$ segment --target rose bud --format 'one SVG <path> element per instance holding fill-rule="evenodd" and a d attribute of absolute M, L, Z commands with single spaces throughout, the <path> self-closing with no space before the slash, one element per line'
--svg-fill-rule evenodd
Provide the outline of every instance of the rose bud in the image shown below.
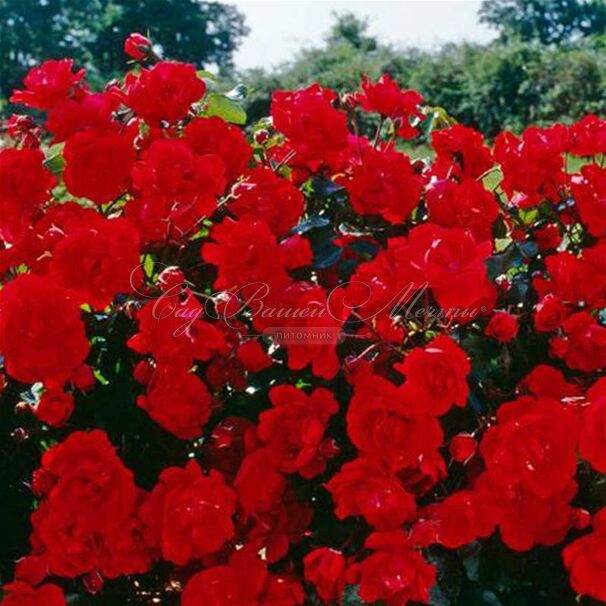
<path fill-rule="evenodd" d="M 130 57 L 137 61 L 141 61 L 147 58 L 151 50 L 151 40 L 139 33 L 131 33 L 126 39 L 124 43 L 124 52 Z"/>

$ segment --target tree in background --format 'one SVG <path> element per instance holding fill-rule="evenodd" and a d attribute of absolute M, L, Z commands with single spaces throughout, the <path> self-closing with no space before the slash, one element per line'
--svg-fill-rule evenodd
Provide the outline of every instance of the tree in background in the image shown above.
<path fill-rule="evenodd" d="M 479 13 L 481 21 L 499 31 L 503 40 L 518 38 L 524 41 L 537 40 L 544 44 L 561 44 L 578 38 L 604 33 L 606 29 L 606 3 L 602 0 L 484 0 Z"/>
<path fill-rule="evenodd" d="M 3 67 L 0 73 L 0 96 L 6 98 L 32 65 L 49 58 L 72 57 L 89 70 L 89 78 L 93 83 L 107 81 L 125 68 L 125 59 L 122 50 L 122 42 L 133 31 L 149 32 L 154 41 L 162 48 L 170 48 L 170 58 L 191 62 L 197 65 L 215 64 L 223 74 L 232 68 L 232 57 L 241 40 L 248 32 L 243 16 L 235 7 L 215 2 L 204 2 L 200 0 L 0 0 L 0 63 Z"/>

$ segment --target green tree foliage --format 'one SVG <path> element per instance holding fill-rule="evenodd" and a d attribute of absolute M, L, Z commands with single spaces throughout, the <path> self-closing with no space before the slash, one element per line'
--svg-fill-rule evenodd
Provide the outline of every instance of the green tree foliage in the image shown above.
<path fill-rule="evenodd" d="M 544 44 L 559 44 L 579 38 L 603 33 L 606 29 L 606 2 L 602 0 L 484 0 L 479 13 L 481 21 L 497 29 L 505 40 L 516 38 L 526 41 L 537 40 Z"/>
<path fill-rule="evenodd" d="M 130 32 L 150 33 L 154 41 L 162 48 L 170 49 L 171 58 L 202 64 L 216 64 L 224 73 L 232 67 L 232 54 L 248 31 L 242 15 L 232 6 L 215 2 L 204 2 L 200 0 L 0 0 L 0 89 L 2 97 L 7 97 L 31 66 L 49 58 L 73 57 L 79 65 L 87 66 L 90 80 L 101 82 L 111 78 L 126 67 L 126 57 L 122 51 L 122 43 Z"/>

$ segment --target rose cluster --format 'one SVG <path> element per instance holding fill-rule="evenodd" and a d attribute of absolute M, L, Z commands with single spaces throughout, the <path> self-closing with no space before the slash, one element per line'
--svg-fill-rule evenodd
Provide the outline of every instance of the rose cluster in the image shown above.
<path fill-rule="evenodd" d="M 606 602 L 606 475 L 606 121 L 590 115 L 574 124 L 501 133 L 492 144 L 385 75 L 375 84 L 365 77 L 357 93 L 341 96 L 319 85 L 274 93 L 270 118 L 244 129 L 236 93 L 224 94 L 191 64 L 157 60 L 146 37 L 134 33 L 124 47 L 135 63 L 124 79 L 93 93 L 70 59 L 48 61 L 32 69 L 11 101 L 35 110 L 34 117 L 14 114 L 7 123 L 10 145 L 0 150 L 0 347 L 4 406 L 14 406 L 13 450 L 36 443 L 36 467 L 28 478 L 31 528 L 22 528 L 22 551 L 1 599 L 6 606 L 66 605 L 68 597 L 90 593 L 92 603 L 200 606 L 294 606 L 300 604 L 499 604 L 496 585 L 484 589 L 478 575 L 495 548 L 522 561 L 527 552 L 543 548 L 570 577 L 554 603 L 573 604 L 577 594 Z M 431 144 L 431 157 L 413 159 L 403 151 L 416 140 Z M 453 591 L 448 565 L 464 577 Z M 481 588 L 486 602 L 472 601 Z"/>

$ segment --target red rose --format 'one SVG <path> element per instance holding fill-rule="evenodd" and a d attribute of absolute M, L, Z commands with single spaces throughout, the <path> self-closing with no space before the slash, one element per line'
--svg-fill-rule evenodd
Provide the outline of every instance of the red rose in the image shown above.
<path fill-rule="evenodd" d="M 63 384 L 84 361 L 89 351 L 89 344 L 86 338 L 79 308 L 75 302 L 68 298 L 67 292 L 49 279 L 29 274 L 20 276 L 5 286 L 0 292 L 0 352 L 5 356 L 5 367 L 9 375 L 22 382 L 31 383 L 38 381 L 49 382 L 59 385 Z"/>
<path fill-rule="evenodd" d="M 346 315 L 338 294 L 329 301 L 329 294 L 322 287 L 306 282 L 294 282 L 282 291 L 270 284 L 267 311 L 259 304 L 259 312 L 253 316 L 253 323 L 256 329 L 263 330 L 279 327 L 286 327 L 311 336 L 309 343 L 304 336 L 300 341 L 293 339 L 285 344 L 288 354 L 288 368 L 299 371 L 310 364 L 313 375 L 327 379 L 333 378 L 338 371 L 340 363 L 336 349 L 338 340 Z"/>
<path fill-rule="evenodd" d="M 536 330 L 540 332 L 551 332 L 559 329 L 570 313 L 570 308 L 556 295 L 548 294 L 539 301 L 535 307 L 534 320 Z"/>
<path fill-rule="evenodd" d="M 602 248 L 599 244 L 592 248 L 588 248 L 583 251 L 583 257 L 579 258 L 569 251 L 562 251 L 556 254 L 548 256 L 546 260 L 546 267 L 550 280 L 546 281 L 539 278 L 534 280 L 534 285 L 541 296 L 551 293 L 557 296 L 565 303 L 577 303 L 590 304 L 594 302 L 601 302 L 604 298 L 606 291 L 606 285 L 601 268 Z"/>
<path fill-rule="evenodd" d="M 124 52 L 130 57 L 138 61 L 144 60 L 150 53 L 152 45 L 151 40 L 145 36 L 139 33 L 133 32 L 125 39 L 124 46 Z"/>
<path fill-rule="evenodd" d="M 74 432 L 63 442 L 45 452 L 42 458 L 42 467 L 34 473 L 54 480 L 49 490 L 44 493 L 45 501 L 63 515 L 71 515 L 73 521 L 78 520 L 85 526 L 97 529 L 107 528 L 130 512 L 135 502 L 135 490 L 132 473 L 125 468 L 108 439 L 105 433 L 99 430 L 95 430 L 89 433 L 81 432 Z"/>
<path fill-rule="evenodd" d="M 516 317 L 506 312 L 495 312 L 485 329 L 485 334 L 496 339 L 498 342 L 505 343 L 512 341 L 517 335 L 519 327 L 518 326 L 518 321 Z"/>
<path fill-rule="evenodd" d="M 61 426 L 69 419 L 74 409 L 74 399 L 72 394 L 63 392 L 62 390 L 54 389 L 45 391 L 35 409 L 36 417 L 43 422 L 53 426 Z"/>
<path fill-rule="evenodd" d="M 347 116 L 333 107 L 333 103 L 336 99 L 336 94 L 332 91 L 322 87 L 318 84 L 314 84 L 305 89 L 293 91 L 275 91 L 272 96 L 271 110 L 274 126 L 286 136 L 302 159 L 312 162 L 330 161 L 347 147 L 348 130 L 347 125 Z"/>
<path fill-rule="evenodd" d="M 127 220 L 119 218 L 99 221 L 96 225 L 75 230 L 67 235 L 54 249 L 50 265 L 50 276 L 72 293 L 77 301 L 90 304 L 94 309 L 102 309 L 112 302 L 116 294 L 129 293 L 140 280 L 137 270 L 140 264 L 139 247 L 139 234 Z"/>
<path fill-rule="evenodd" d="M 26 90 L 15 91 L 10 98 L 10 103 L 21 103 L 30 107 L 45 110 L 50 109 L 67 97 L 78 88 L 85 74 L 84 68 L 73 74 L 73 59 L 68 59 L 46 61 L 39 66 L 32 68 L 24 79 Z"/>
<path fill-rule="evenodd" d="M 251 547 L 246 546 L 232 554 L 227 565 L 211 567 L 191 577 L 183 590 L 181 606 L 293 606 L 303 603 L 303 594 L 301 586 L 290 578 L 269 574 L 264 563 Z"/>
<path fill-rule="evenodd" d="M 136 502 L 136 491 L 131 472 L 125 468 L 103 431 L 96 430 L 89 433 L 79 432 L 73 433 L 63 442 L 44 453 L 41 468 L 34 473 L 32 487 L 41 500 L 38 508 L 32 515 L 33 534 L 32 539 L 33 555 L 42 558 L 49 573 L 70 578 L 98 570 L 108 576 L 147 571 L 151 561 L 137 537 L 141 534 L 133 531 Z"/>
<path fill-rule="evenodd" d="M 141 118 L 151 125 L 157 125 L 162 121 L 173 123 L 185 117 L 189 111 L 192 104 L 200 100 L 205 93 L 206 87 L 203 80 L 198 78 L 195 66 L 183 63 L 164 61 L 156 64 L 150 69 L 142 69 L 138 76 L 126 79 L 126 96 L 125 103 Z"/>
<path fill-rule="evenodd" d="M 581 456 L 590 463 L 595 470 L 601 473 L 606 473 L 606 378 L 601 378 L 588 390 L 587 397 L 590 403 L 583 411 L 579 447 Z"/>
<path fill-rule="evenodd" d="M 210 416 L 211 397 L 204 382 L 190 372 L 169 368 L 156 371 L 147 386 L 146 396 L 138 396 L 137 405 L 148 413 L 152 419 L 167 431 L 182 439 L 193 439 L 201 436 L 202 430 Z"/>
<path fill-rule="evenodd" d="M 78 133 L 86 131 L 93 131 L 99 134 L 109 134 L 117 131 L 118 125 L 112 118 L 113 112 L 119 107 L 119 100 L 114 96 L 108 93 L 90 93 L 86 92 L 74 99 L 66 99 L 58 103 L 54 108 L 49 111 L 45 126 L 47 130 L 55 135 L 53 143 L 64 141 Z"/>
<path fill-rule="evenodd" d="M 290 280 L 285 268 L 287 263 L 286 257 L 276 241 L 275 237 L 267 224 L 254 218 L 250 215 L 246 215 L 237 221 L 228 219 L 214 226 L 210 234 L 213 242 L 204 245 L 201 253 L 204 260 L 218 266 L 218 277 L 214 284 L 216 288 L 234 293 L 239 292 L 244 297 L 253 295 L 265 284 L 275 293 L 288 284 Z"/>
<path fill-rule="evenodd" d="M 345 558 L 341 552 L 325 547 L 315 549 L 306 555 L 303 560 L 305 571 L 304 575 L 306 581 L 314 585 L 319 597 L 327 602 L 340 599 L 342 593 L 345 585 Z"/>
<path fill-rule="evenodd" d="M 349 570 L 349 582 L 359 583 L 359 596 L 365 602 L 372 603 L 378 601 L 384 602 L 389 606 L 405 606 L 410 602 L 428 602 L 431 590 L 436 581 L 436 567 L 426 562 L 421 554 L 411 545 L 403 532 L 393 531 L 389 532 L 377 532 L 370 535 L 365 546 L 375 552 Z"/>
<path fill-rule="evenodd" d="M 404 468 L 416 468 L 421 460 L 441 445 L 443 436 L 442 430 L 437 420 L 419 411 L 415 398 L 403 388 L 399 388 L 382 377 L 371 375 L 360 379 L 355 386 L 354 394 L 346 415 L 348 435 L 356 447 L 367 457 L 380 459 L 386 462 L 392 470 L 398 471 Z"/>
<path fill-rule="evenodd" d="M 542 498 L 558 495 L 569 482 L 576 470 L 576 446 L 578 435 L 575 419 L 559 402 L 546 398 L 535 399 L 530 397 L 522 397 L 515 401 L 501 405 L 497 412 L 498 425 L 492 427 L 487 431 L 482 440 L 480 450 L 493 480 L 507 492 L 519 489 L 533 493 Z"/>
<path fill-rule="evenodd" d="M 10 148 L 0 151 L 0 237 L 7 242 L 13 242 L 19 238 L 28 226 L 37 207 L 41 207 L 49 198 L 49 191 L 56 183 L 55 177 L 43 167 L 43 163 L 45 159 L 44 154 L 38 149 L 17 149 Z"/>
<path fill-rule="evenodd" d="M 562 241 L 562 237 L 560 232 L 560 228 L 556 225 L 551 224 L 539 229 L 534 229 L 534 236 L 540 251 L 544 252 L 556 249 Z"/>
<path fill-rule="evenodd" d="M 594 115 L 587 115 L 571 126 L 569 131 L 571 142 L 569 153 L 582 156 L 592 156 L 606 152 L 606 120 L 603 120 Z"/>
<path fill-rule="evenodd" d="M 298 223 L 304 209 L 304 199 L 302 193 L 288 181 L 276 175 L 270 168 L 256 168 L 245 173 L 244 180 L 235 187 L 233 192 L 234 200 L 230 203 L 229 208 L 238 218 L 246 214 L 250 214 L 266 222 L 276 236 L 283 236 L 294 226 Z"/>
<path fill-rule="evenodd" d="M 238 346 L 236 354 L 238 359 L 247 371 L 252 372 L 259 372 L 272 366 L 272 359 L 257 340 L 248 340 Z"/>
<path fill-rule="evenodd" d="M 565 340 L 561 342 L 562 350 L 554 349 L 554 353 L 563 359 L 569 368 L 586 372 L 596 371 L 606 367 L 606 327 L 601 325 L 587 312 L 578 312 L 567 319 L 563 325 L 566 336 Z"/>
<path fill-rule="evenodd" d="M 344 465 L 331 479 L 326 485 L 336 505 L 335 514 L 340 520 L 350 516 L 361 516 L 371 525 L 380 530 L 400 527 L 404 522 L 414 520 L 416 513 L 416 506 L 414 497 L 403 488 L 401 481 L 378 461 L 360 458 Z"/>
<path fill-rule="evenodd" d="M 606 601 L 606 568 L 603 564 L 606 560 L 606 529 L 602 526 L 598 526 L 593 532 L 573 542 L 564 548 L 562 555 L 564 563 L 570 574 L 570 582 L 574 590 L 581 595 L 587 595 L 601 601 Z M 605 512 L 602 508 L 601 513 Z"/>
<path fill-rule="evenodd" d="M 474 179 L 466 179 L 459 183 L 451 180 L 440 180 L 430 183 L 426 192 L 425 200 L 430 221 L 444 227 L 462 227 L 470 230 L 477 242 L 492 240 L 492 227 L 500 212 L 498 204 L 493 193 L 486 190 L 481 182 Z"/>
<path fill-rule="evenodd" d="M 227 181 L 229 183 L 234 181 L 244 173 L 252 157 L 252 149 L 246 139 L 242 129 L 228 123 L 216 116 L 205 118 L 195 118 L 188 123 L 184 131 L 184 140 L 197 155 L 216 155 L 224 162 Z"/>
<path fill-rule="evenodd" d="M 2 602 L 3 606 L 42 606 L 66 606 L 66 600 L 62 589 L 56 585 L 52 584 L 42 585 L 36 588 L 32 587 L 26 583 L 22 582 L 15 582 L 1 587 L 4 594 Z"/>
<path fill-rule="evenodd" d="M 477 449 L 477 443 L 473 435 L 461 433 L 454 436 L 451 441 L 449 447 L 449 451 L 453 460 L 463 464 L 470 459 L 475 453 Z"/>
<path fill-rule="evenodd" d="M 547 365 L 539 365 L 521 381 L 517 388 L 522 392 L 527 392 L 537 397 L 544 396 L 558 400 L 562 400 L 563 398 L 580 396 L 582 392 L 579 386 L 575 384 L 567 382 L 563 373 L 556 369 Z"/>
<path fill-rule="evenodd" d="M 582 220 L 592 235 L 599 237 L 606 235 L 606 170 L 592 164 L 581 168 L 582 178 L 578 178 L 574 179 L 571 186 L 573 195 L 578 206 Z"/>
<path fill-rule="evenodd" d="M 216 197 L 224 192 L 226 183 L 223 163 L 219 156 L 210 154 L 198 155 L 182 140 L 172 139 L 161 139 L 154 142 L 147 151 L 143 153 L 141 160 L 134 165 L 132 177 L 135 187 L 147 195 L 158 195 L 167 200 L 170 208 L 175 202 L 186 203 L 194 209 L 198 218 L 212 213 L 216 207 Z"/>
<path fill-rule="evenodd" d="M 494 163 L 489 148 L 484 145 L 482 135 L 473 129 L 462 125 L 458 124 L 451 127 L 432 132 L 432 145 L 436 153 L 435 166 L 433 170 L 439 172 L 442 177 L 452 174 L 466 178 L 476 179 L 492 167 Z"/>
<path fill-rule="evenodd" d="M 243 460 L 234 483 L 239 502 L 247 515 L 268 511 L 280 503 L 286 484 L 284 476 L 275 469 L 271 462 L 266 448 L 261 448 L 246 456 Z"/>
<path fill-rule="evenodd" d="M 467 382 L 467 376 L 471 370 L 469 359 L 463 350 L 449 337 L 445 335 L 439 335 L 423 349 L 417 347 L 408 353 L 403 363 L 394 367 L 400 371 L 407 377 L 406 385 L 411 391 L 429 414 L 439 416 L 448 411 L 453 404 L 462 407 L 466 406 L 469 389 Z"/>
<path fill-rule="evenodd" d="M 112 201 L 121 196 L 127 188 L 131 168 L 135 159 L 135 151 L 130 137 L 122 134 L 102 135 L 93 132 L 77 133 L 68 139 L 65 144 L 63 153 L 66 165 L 63 176 L 67 189 L 72 195 L 89 199 L 98 204 L 104 204 Z"/>
<path fill-rule="evenodd" d="M 426 507 L 420 514 L 420 520 L 413 532 L 413 538 L 420 533 L 428 537 L 423 544 L 437 543 L 449 549 L 456 549 L 480 538 L 486 538 L 491 535 L 494 530 L 498 517 L 498 510 L 487 503 L 484 503 L 479 495 L 471 491 L 465 490 L 460 490 L 449 496 L 444 500 Z"/>
<path fill-rule="evenodd" d="M 568 135 L 566 127 L 559 123 L 549 128 L 542 129 L 532 126 L 526 129 L 520 139 L 509 132 L 502 132 L 496 137 L 494 147 L 494 157 L 500 165 L 503 173 L 503 180 L 500 185 L 511 198 L 516 191 L 530 196 L 535 203 L 540 202 L 541 196 L 557 198 L 557 186 L 564 181 L 563 167 L 564 163 L 562 155 L 568 145 Z"/>
<path fill-rule="evenodd" d="M 326 466 L 326 459 L 335 452 L 330 447 L 331 440 L 323 438 L 328 419 L 338 410 L 338 405 L 331 391 L 323 388 L 316 389 L 309 395 L 294 386 L 281 385 L 270 388 L 269 395 L 273 408 L 259 415 L 258 436 L 266 444 L 268 455 L 280 471 L 287 473 L 297 472 L 305 478 L 311 478 L 323 472 Z"/>
<path fill-rule="evenodd" d="M 396 223 L 403 223 L 418 205 L 422 189 L 422 178 L 414 173 L 410 159 L 404 154 L 391 150 L 376 150 L 368 147 L 363 153 L 359 162 L 353 165 L 350 178 L 344 182 L 350 196 L 350 200 L 355 211 L 363 215 L 379 215 L 389 222 Z"/>
<path fill-rule="evenodd" d="M 423 96 L 414 90 L 402 90 L 389 74 L 385 74 L 373 85 L 367 76 L 362 77 L 361 87 L 363 92 L 356 95 L 356 99 L 364 110 L 378 113 L 395 121 L 400 121 L 398 135 L 407 139 L 416 136 L 419 132 L 409 124 L 412 117 L 422 121 L 425 117 L 418 106 L 423 100 Z"/>
<path fill-rule="evenodd" d="M 193 294 L 186 292 L 183 299 L 179 296 L 181 289 L 177 284 L 177 292 L 168 292 L 162 297 L 147 303 L 137 314 L 139 325 L 139 332 L 128 341 L 128 346 L 139 353 L 152 355 L 161 366 L 185 372 L 191 368 L 194 360 L 206 361 L 218 354 L 226 354 L 229 350 L 224 337 L 217 324 L 212 324 L 204 320 L 204 309 Z"/>
<path fill-rule="evenodd" d="M 444 228 L 431 224 L 423 224 L 410 231 L 409 242 L 412 266 L 421 269 L 434 296 L 448 319 L 455 319 L 464 324 L 471 322 L 479 315 L 487 314 L 492 308 L 496 297 L 496 292 L 488 277 L 485 259 L 490 256 L 492 247 L 491 242 L 477 243 L 470 232 L 457 228 Z"/>
<path fill-rule="evenodd" d="M 182 565 L 218 550 L 234 535 L 234 525 L 232 519 L 236 505 L 236 494 L 225 482 L 221 474 L 213 469 L 206 477 L 197 462 L 191 460 L 184 468 L 172 467 L 164 470 L 148 501 L 143 507 L 142 516 L 150 528 L 150 539 L 152 545 L 161 549 L 163 557 L 178 565 Z"/>

